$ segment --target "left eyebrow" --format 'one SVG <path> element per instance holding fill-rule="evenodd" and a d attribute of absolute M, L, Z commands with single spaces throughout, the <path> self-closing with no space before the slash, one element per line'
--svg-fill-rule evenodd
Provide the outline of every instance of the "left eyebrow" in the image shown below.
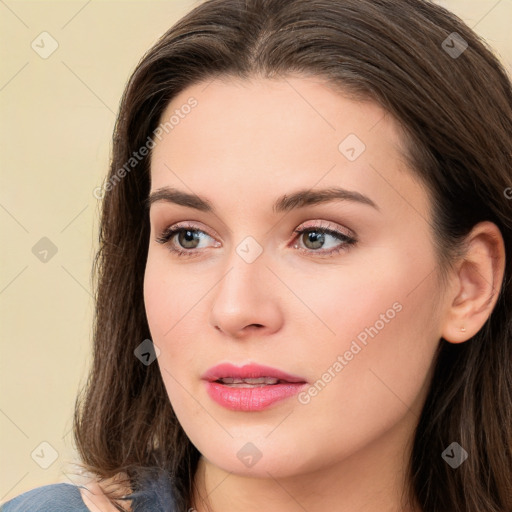
<path fill-rule="evenodd" d="M 286 212 L 311 205 L 326 203 L 336 201 L 350 201 L 370 206 L 379 211 L 381 210 L 376 203 L 368 197 L 358 192 L 336 187 L 324 189 L 304 189 L 296 191 L 289 195 L 285 194 L 277 199 L 273 206 L 273 213 Z M 206 212 L 216 212 L 210 201 L 197 195 L 187 193 L 171 187 L 161 187 L 151 194 L 145 201 L 145 205 L 148 209 L 153 204 L 160 201 L 172 203 Z"/>
<path fill-rule="evenodd" d="M 336 187 L 324 189 L 305 189 L 297 191 L 289 195 L 285 195 L 279 198 L 275 203 L 272 210 L 276 213 L 289 211 L 293 209 L 305 207 L 306 206 L 337 201 L 350 201 L 370 206 L 380 211 L 376 203 L 368 197 L 358 192 Z"/>

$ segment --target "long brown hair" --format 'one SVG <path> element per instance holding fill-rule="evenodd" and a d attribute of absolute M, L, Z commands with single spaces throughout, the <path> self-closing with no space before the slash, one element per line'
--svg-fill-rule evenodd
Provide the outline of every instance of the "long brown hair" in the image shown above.
<path fill-rule="evenodd" d="M 173 26 L 141 59 L 125 88 L 115 128 L 109 182 L 104 191 L 99 239 L 100 245 L 94 267 L 97 280 L 93 363 L 87 383 L 77 399 L 74 422 L 74 437 L 84 467 L 102 481 L 123 473 L 135 489 L 140 468 L 160 468 L 172 477 L 177 510 L 185 512 L 191 504 L 193 478 L 200 455 L 176 419 L 156 363 L 146 366 L 133 354 L 136 347 L 150 335 L 143 302 L 143 280 L 149 240 L 149 219 L 145 201 L 150 189 L 149 154 L 126 170 L 133 153 L 148 143 L 169 101 L 189 85 L 220 76 L 273 78 L 293 74 L 318 76 L 353 97 L 375 101 L 399 121 L 408 150 L 411 170 L 427 187 L 433 210 L 433 227 L 441 275 L 449 269 L 474 224 L 486 220 L 496 223 L 502 234 L 507 255 L 512 254 L 512 95 L 510 78 L 486 44 L 454 14 L 426 0 L 206 0 Z M 441 338 L 430 388 L 416 431 L 408 471 L 410 486 L 405 489 L 409 500 L 426 512 L 511 512 L 512 500 L 512 270 L 508 260 L 496 307 L 481 330 L 466 343 L 452 344 Z M 469 459 L 454 471 L 441 457 L 442 451 L 455 440 L 469 453 Z"/>

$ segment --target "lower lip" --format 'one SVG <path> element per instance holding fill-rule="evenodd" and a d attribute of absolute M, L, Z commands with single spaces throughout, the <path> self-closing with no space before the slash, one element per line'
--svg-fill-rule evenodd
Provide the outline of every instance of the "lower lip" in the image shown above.
<path fill-rule="evenodd" d="M 262 411 L 276 402 L 290 397 L 297 394 L 303 388 L 308 384 L 304 383 L 285 383 L 249 388 L 242 388 L 232 387 L 215 382 L 206 381 L 208 395 L 217 403 L 231 410 L 240 411 Z"/>

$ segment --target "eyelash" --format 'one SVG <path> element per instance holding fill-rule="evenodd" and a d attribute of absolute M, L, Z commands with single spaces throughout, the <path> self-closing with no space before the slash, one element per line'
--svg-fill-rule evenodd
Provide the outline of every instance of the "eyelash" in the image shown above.
<path fill-rule="evenodd" d="M 309 226 L 299 229 L 293 230 L 297 235 L 294 240 L 298 239 L 304 233 L 312 232 L 330 235 L 344 243 L 333 249 L 326 251 L 307 249 L 300 247 L 296 247 L 300 252 L 310 254 L 319 254 L 324 257 L 329 257 L 347 250 L 358 242 L 358 240 L 339 231 L 316 225 L 318 226 Z M 174 253 L 179 257 L 193 257 L 198 255 L 197 249 L 182 249 L 178 247 L 173 247 L 169 243 L 175 235 L 185 231 L 189 231 L 201 233 L 210 236 L 205 232 L 191 225 L 178 225 L 170 227 L 164 230 L 160 236 L 156 238 L 156 242 L 164 245 L 169 244 L 169 250 Z"/>

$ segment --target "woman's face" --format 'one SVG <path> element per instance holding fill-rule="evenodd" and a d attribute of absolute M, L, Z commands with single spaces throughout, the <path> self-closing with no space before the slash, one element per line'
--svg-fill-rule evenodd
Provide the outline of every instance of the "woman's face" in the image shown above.
<path fill-rule="evenodd" d="M 161 119 L 167 129 L 160 129 L 151 160 L 151 232 L 144 287 L 145 306 L 153 341 L 160 351 L 158 362 L 171 404 L 188 437 L 210 463 L 231 473 L 283 477 L 320 470 L 354 457 L 363 465 L 378 456 L 385 465 L 400 460 L 422 408 L 434 353 L 441 335 L 442 306 L 434 248 L 429 222 L 431 218 L 427 192 L 406 167 L 396 124 L 377 104 L 349 101 L 319 80 L 293 77 L 281 80 L 256 79 L 252 81 L 217 80 L 188 87 L 172 101 Z M 232 369 L 209 370 L 226 362 L 236 367 L 259 365 L 274 368 L 239 374 Z M 281 379 L 249 382 L 211 383 L 219 377 L 233 378 L 245 376 Z M 166 230 L 177 227 L 186 229 L 166 238 Z"/>

